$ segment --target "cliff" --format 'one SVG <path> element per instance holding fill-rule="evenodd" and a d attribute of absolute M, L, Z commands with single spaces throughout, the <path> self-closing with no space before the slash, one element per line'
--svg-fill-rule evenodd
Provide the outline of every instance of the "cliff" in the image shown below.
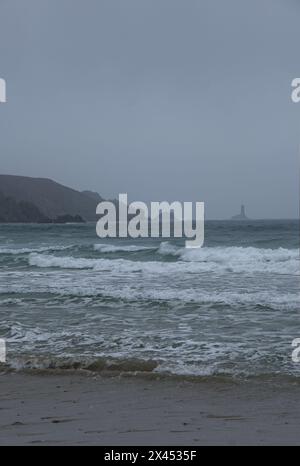
<path fill-rule="evenodd" d="M 57 217 L 53 219 L 47 217 L 33 204 L 29 202 L 23 201 L 18 202 L 14 198 L 10 197 L 6 197 L 3 193 L 0 192 L 0 223 L 76 223 L 82 223 L 83 219 L 79 215 L 75 216 L 66 215 Z"/>
<path fill-rule="evenodd" d="M 68 216 L 80 218 L 86 221 L 96 221 L 96 207 L 101 198 L 94 194 L 88 193 L 80 192 L 60 184 L 50 179 L 44 178 L 36 178 L 8 175 L 0 175 L 0 192 L 7 198 L 13 199 L 17 205 L 21 203 L 25 209 L 24 202 L 29 209 L 31 218 L 36 216 L 37 220 L 44 217 L 51 220 Z M 11 207 L 13 212 L 22 219 L 24 215 L 20 213 L 20 204 L 19 207 Z M 5 210 L 3 198 L 2 198 L 3 208 Z M 35 206 L 35 215 L 33 212 Z"/>

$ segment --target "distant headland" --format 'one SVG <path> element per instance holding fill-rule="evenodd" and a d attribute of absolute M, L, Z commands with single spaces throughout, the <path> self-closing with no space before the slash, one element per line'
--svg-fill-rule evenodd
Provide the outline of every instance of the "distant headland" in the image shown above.
<path fill-rule="evenodd" d="M 0 223 L 80 223 L 90 221 L 96 221 L 96 207 L 102 198 L 98 193 L 93 193 L 89 191 L 81 192 L 62 185 L 50 179 L 42 178 L 36 178 L 8 175 L 0 175 Z"/>

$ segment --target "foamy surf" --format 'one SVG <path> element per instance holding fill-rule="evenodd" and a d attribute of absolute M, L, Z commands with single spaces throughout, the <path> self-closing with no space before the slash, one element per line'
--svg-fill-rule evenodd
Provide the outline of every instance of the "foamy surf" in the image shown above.
<path fill-rule="evenodd" d="M 94 246 L 94 250 L 103 253 L 119 253 L 117 252 L 125 253 L 129 253 L 133 252 L 134 253 L 144 251 L 149 251 L 157 249 L 154 247 L 141 246 L 133 245 L 118 245 L 118 246 L 110 244 L 95 244 Z"/>
<path fill-rule="evenodd" d="M 300 377 L 300 369 L 293 364 L 291 343 L 296 336 L 299 311 L 299 247 L 298 223 L 285 222 L 255 223 L 248 225 L 225 222 L 207 223 L 205 247 L 199 250 L 183 248 L 184 241 L 134 240 L 106 240 L 96 243 L 94 226 L 34 227 L 28 226 L 0 228 L 0 306 L 1 310 L 0 337 L 6 339 L 8 350 L 8 369 L 28 370 L 79 370 L 106 373 L 144 374 L 206 377 L 217 376 L 259 376 L 263 374 L 277 374 Z"/>
<path fill-rule="evenodd" d="M 164 256 L 169 255 L 176 256 L 176 262 L 154 261 L 155 260 L 141 261 L 132 261 L 129 259 L 102 259 L 66 256 L 62 257 L 58 256 L 34 253 L 30 254 L 29 259 L 29 265 L 38 267 L 47 268 L 55 267 L 69 269 L 92 269 L 96 271 L 110 271 L 119 270 L 125 272 L 137 272 L 167 274 L 170 273 L 209 273 L 213 272 L 220 273 L 245 273 L 249 274 L 258 273 L 287 274 L 296 275 L 300 275 L 300 271 L 299 250 L 291 250 L 280 248 L 275 250 L 271 249 L 232 247 L 224 248 L 220 247 L 216 248 L 202 248 L 198 250 L 181 248 L 162 244 L 157 252 Z"/>
<path fill-rule="evenodd" d="M 36 247 L 28 248 L 20 247 L 12 248 L 0 247 L 0 255 L 21 255 L 35 253 L 51 252 L 62 251 L 66 250 L 71 249 L 75 246 L 72 245 L 68 246 L 64 246 L 54 245 L 52 246 Z"/>

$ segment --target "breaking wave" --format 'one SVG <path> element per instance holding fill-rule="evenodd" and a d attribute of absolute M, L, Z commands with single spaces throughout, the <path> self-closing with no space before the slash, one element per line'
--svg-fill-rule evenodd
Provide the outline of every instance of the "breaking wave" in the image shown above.
<path fill-rule="evenodd" d="M 208 291 L 193 289 L 195 288 L 177 289 L 163 288 L 159 291 L 157 288 L 149 289 L 146 286 L 136 289 L 127 285 L 116 287 L 105 284 L 105 286 L 100 286 L 96 283 L 86 283 L 83 281 L 77 285 L 64 281 L 61 287 L 57 285 L 43 287 L 39 284 L 40 293 L 45 293 L 45 297 L 38 295 L 31 298 L 32 303 L 41 303 L 50 301 L 55 304 L 55 298 L 59 299 L 61 304 L 68 301 L 79 297 L 85 305 L 93 306 L 93 302 L 97 305 L 107 300 L 126 301 L 131 302 L 174 303 L 178 302 L 188 304 L 194 304 L 236 306 L 254 306 L 282 311 L 292 311 L 299 308 L 299 295 L 295 293 L 276 294 L 269 291 L 243 292 L 233 291 Z M 24 294 L 22 298 L 6 298 L 6 294 L 0 293 L 0 305 L 23 305 L 27 306 L 29 298 L 28 286 L 25 284 L 24 288 L 17 286 L 15 290 L 11 292 Z"/>
<path fill-rule="evenodd" d="M 151 373 L 157 368 L 159 363 L 153 360 L 145 360 L 134 358 L 124 358 L 102 357 L 95 358 L 81 357 L 58 358 L 36 357 L 19 357 L 10 361 L 6 368 L 18 371 L 28 370 L 29 371 L 72 371 L 76 370 L 87 371 L 97 373 Z M 3 369 L 5 369 L 5 365 L 2 365 Z"/>
<path fill-rule="evenodd" d="M 19 255 L 35 253 L 51 252 L 62 251 L 70 249 L 71 249 L 75 246 L 69 245 L 71 246 L 49 246 L 34 248 L 5 248 L 1 247 L 0 250 L 0 255 Z"/>
<path fill-rule="evenodd" d="M 109 244 L 95 244 L 94 246 L 94 250 L 103 253 L 107 253 L 128 252 L 137 252 L 150 250 L 157 249 L 154 247 L 139 246 L 133 245 L 129 245 L 125 246 L 119 245 L 117 246 Z"/>
<path fill-rule="evenodd" d="M 263 273 L 300 275 L 299 251 L 295 249 L 263 249 L 251 247 L 216 247 L 196 249 L 189 249 L 177 247 L 163 242 L 157 251 L 160 256 L 176 256 L 176 261 L 151 260 L 147 261 L 133 261 L 126 259 L 84 258 L 68 256 L 61 257 L 49 254 L 30 253 L 29 258 L 29 265 L 38 267 L 47 268 L 55 267 L 65 269 L 91 269 L 97 271 L 111 271 L 153 273 L 165 274 L 182 272 L 189 273 L 207 273 L 211 272 L 222 273 L 226 272 L 251 274 L 256 273 Z"/>

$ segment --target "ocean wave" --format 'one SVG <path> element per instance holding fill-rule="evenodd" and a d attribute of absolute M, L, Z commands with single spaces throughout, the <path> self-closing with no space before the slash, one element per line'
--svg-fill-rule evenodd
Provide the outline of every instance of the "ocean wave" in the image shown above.
<path fill-rule="evenodd" d="M 206 330 L 200 327 L 195 334 L 193 325 L 197 314 L 192 321 L 190 313 L 174 320 L 171 328 L 163 325 L 159 328 L 151 328 L 151 324 L 140 327 L 137 322 L 120 331 L 116 329 L 118 320 L 112 315 L 108 324 L 106 317 L 97 329 L 94 321 L 87 327 L 83 321 L 81 327 L 72 325 L 67 327 L 49 326 L 38 327 L 23 322 L 7 321 L 1 331 L 7 342 L 9 349 L 7 365 L 0 368 L 18 370 L 65 371 L 80 370 L 98 373 L 129 374 L 145 373 L 150 374 L 197 376 L 227 375 L 232 376 L 251 376 L 268 373 L 272 374 L 279 373 L 300 376 L 299 370 L 291 361 L 289 348 L 286 347 L 287 337 L 278 333 L 276 326 L 266 331 L 265 338 L 260 338 L 261 332 L 260 323 L 257 329 L 244 327 L 246 317 L 241 314 L 239 323 L 236 318 L 232 324 L 234 328 L 231 334 L 222 335 L 222 331 L 216 335 L 217 326 Z M 241 338 L 237 338 L 238 324 L 243 326 L 243 334 Z M 173 313 L 161 322 L 165 324 L 173 317 Z M 203 315 L 202 326 L 206 325 L 205 316 Z M 215 316 L 214 323 L 218 322 L 219 318 Z"/>
<path fill-rule="evenodd" d="M 32 294 L 32 280 L 31 276 L 21 282 L 17 279 L 14 285 L 10 285 L 9 291 L 12 297 L 7 298 L 7 287 L 0 287 L 0 305 L 6 305 L 15 304 L 27 306 L 29 302 L 45 306 L 63 304 L 73 300 L 80 306 L 85 305 L 91 306 L 114 301 L 135 303 L 139 304 L 144 303 L 175 303 L 214 306 L 223 306 L 238 307 L 242 306 L 259 307 L 263 309 L 271 309 L 277 311 L 296 311 L 299 307 L 299 292 L 285 292 L 272 290 L 246 291 L 232 289 L 225 291 L 200 289 L 199 286 L 187 287 L 172 287 L 168 283 L 151 286 L 147 283 L 127 283 L 115 285 L 115 281 L 99 281 L 97 276 L 81 276 L 78 281 L 72 276 L 56 275 L 52 277 L 47 275 L 44 282 L 41 277 L 36 277 L 38 293 Z"/>
<path fill-rule="evenodd" d="M 221 273 L 244 273 L 248 274 L 261 273 L 300 275 L 300 270 L 299 251 L 281 248 L 277 249 L 262 249 L 251 247 L 221 247 L 194 249 L 179 248 L 171 245 L 161 245 L 158 251 L 159 254 L 176 256 L 177 260 L 172 262 L 160 261 L 132 261 L 128 259 L 116 259 L 112 260 L 101 258 L 77 258 L 70 256 L 59 257 L 54 255 L 46 254 L 31 253 L 29 257 L 29 265 L 44 268 L 50 268 L 52 267 L 70 269 L 92 269 L 96 271 L 125 272 L 138 272 L 150 274 L 189 273 L 208 273 L 212 272 Z"/>
<path fill-rule="evenodd" d="M 49 246 L 51 245 L 43 247 L 21 248 L 5 248 L 1 247 L 0 250 L 0 255 L 21 255 L 35 253 L 51 252 L 62 251 L 66 250 L 71 249 L 75 246 L 74 245 L 64 246 Z"/>
<path fill-rule="evenodd" d="M 221 270 L 225 268 L 227 271 L 238 272 L 266 272 L 292 274 L 300 275 L 300 270 L 299 249 L 287 249 L 283 248 L 273 249 L 269 249 L 250 247 L 211 247 L 195 249 L 178 247 L 167 242 L 164 242 L 159 246 L 158 253 L 165 256 L 169 255 L 177 257 L 184 262 L 190 262 L 203 264 L 207 264 L 208 271 L 213 268 Z"/>
<path fill-rule="evenodd" d="M 157 368 L 159 363 L 153 360 L 146 360 L 135 358 L 124 358 L 102 357 L 93 358 L 83 357 L 71 357 L 67 358 L 59 357 L 54 358 L 40 357 L 18 357 L 7 363 L 7 368 L 19 371 L 25 370 L 34 371 L 86 371 L 97 373 L 151 373 Z"/>
<path fill-rule="evenodd" d="M 158 254 L 165 256 L 172 256 L 179 257 L 181 254 L 183 250 L 183 248 L 179 247 L 168 242 L 162 242 L 159 247 L 157 251 Z"/>
<path fill-rule="evenodd" d="M 283 295 L 272 296 L 270 292 L 259 292 L 245 293 L 232 291 L 224 292 L 202 291 L 193 289 L 177 290 L 163 289 L 165 290 L 143 290 L 139 291 L 133 290 L 123 290 L 107 292 L 107 296 L 131 299 L 141 300 L 164 301 L 178 301 L 186 303 L 209 304 L 219 304 L 231 306 L 236 305 L 251 305 L 269 307 L 280 309 L 296 309 L 299 304 L 299 297 L 292 293 Z"/>
<path fill-rule="evenodd" d="M 159 302 L 179 302 L 189 304 L 221 305 L 234 306 L 247 305 L 265 307 L 271 308 L 275 310 L 291 310 L 299 308 L 299 296 L 291 293 L 275 295 L 268 291 L 264 292 L 256 292 L 248 293 L 230 291 L 226 292 L 208 291 L 207 292 L 193 289 L 178 290 L 174 289 L 150 290 L 145 289 L 137 290 L 127 287 L 119 289 L 105 289 L 100 292 L 96 288 L 94 291 L 94 296 L 97 297 L 99 303 L 99 297 L 141 302 L 146 301 Z M 93 296 L 93 292 L 90 288 L 86 289 L 82 288 L 70 288 L 70 292 L 72 296 L 84 297 L 88 291 L 88 296 Z M 62 290 L 62 294 L 66 293 Z"/>
<path fill-rule="evenodd" d="M 274 365 L 267 368 L 264 363 L 256 365 L 249 363 L 249 365 L 240 364 L 234 367 L 230 364 L 228 366 L 218 362 L 218 358 L 224 352 L 215 344 L 216 355 L 189 364 L 185 361 L 167 361 L 163 359 L 144 359 L 139 357 L 89 356 L 72 356 L 66 357 L 56 356 L 50 357 L 44 356 L 16 356 L 5 363 L 0 364 L 0 372 L 22 372 L 55 374 L 60 373 L 72 373 L 76 372 L 106 376 L 146 376 L 152 378 L 178 378 L 184 380 L 206 381 L 213 380 L 217 381 L 248 380 L 252 379 L 263 380 L 269 379 L 281 381 L 289 380 L 299 385 L 300 381 L 300 373 L 287 364 L 280 374 Z M 253 359 L 250 351 L 249 358 Z M 261 356 L 264 361 L 264 355 Z"/>
<path fill-rule="evenodd" d="M 117 245 L 117 246 L 110 244 L 105 244 L 101 243 L 103 244 L 95 244 L 94 246 L 94 250 L 103 253 L 108 253 L 129 252 L 137 252 L 153 250 L 157 249 L 154 247 L 141 246 L 133 245 Z"/>

